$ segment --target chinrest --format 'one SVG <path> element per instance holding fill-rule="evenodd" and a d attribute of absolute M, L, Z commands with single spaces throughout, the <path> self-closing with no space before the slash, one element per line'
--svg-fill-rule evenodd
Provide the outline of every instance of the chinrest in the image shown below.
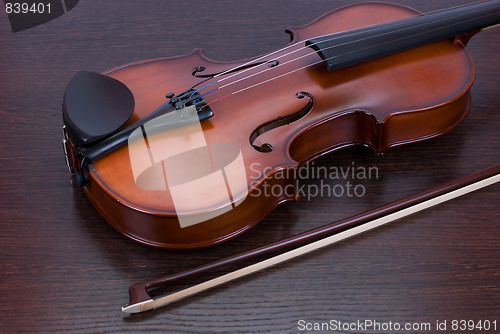
<path fill-rule="evenodd" d="M 134 96 L 127 86 L 121 82 L 108 76 L 88 71 L 79 71 L 71 80 L 67 87 L 64 95 L 62 108 L 63 116 L 63 120 L 66 126 L 66 130 L 72 142 L 76 146 L 86 146 L 108 136 L 116 131 L 128 121 L 134 111 L 135 105 Z"/>

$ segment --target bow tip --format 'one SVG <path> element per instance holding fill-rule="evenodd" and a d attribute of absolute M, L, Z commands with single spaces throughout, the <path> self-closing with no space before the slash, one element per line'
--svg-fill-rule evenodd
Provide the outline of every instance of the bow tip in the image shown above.
<path fill-rule="evenodd" d="M 144 311 L 148 309 L 144 309 L 143 306 L 144 305 L 153 301 L 152 299 L 150 300 L 149 300 L 134 304 L 123 307 L 122 308 L 122 312 L 126 314 L 130 314 L 143 312 Z"/>

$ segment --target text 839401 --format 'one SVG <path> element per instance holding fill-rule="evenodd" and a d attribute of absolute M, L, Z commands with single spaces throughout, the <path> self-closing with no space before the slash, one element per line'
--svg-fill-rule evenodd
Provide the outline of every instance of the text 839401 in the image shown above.
<path fill-rule="evenodd" d="M 9 3 L 5 3 L 5 10 L 8 15 L 12 13 L 17 14 L 29 14 L 27 13 L 36 14 L 51 14 L 51 3 L 41 3 L 43 2 L 35 3 L 29 3 L 25 2 L 23 3 L 16 2 L 12 3 L 8 2 Z"/>

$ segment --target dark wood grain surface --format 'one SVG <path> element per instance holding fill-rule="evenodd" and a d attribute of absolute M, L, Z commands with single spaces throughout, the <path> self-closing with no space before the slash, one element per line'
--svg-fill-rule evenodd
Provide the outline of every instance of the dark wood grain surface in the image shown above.
<path fill-rule="evenodd" d="M 326 12 L 350 2 L 341 0 L 315 1 L 115 1 L 95 0 L 80 2 L 74 9 L 56 20 L 22 32 L 12 33 L 4 9 L 0 18 L 0 333 L 211 333 L 300 333 L 300 319 L 308 323 L 338 321 L 347 323 L 370 320 L 383 324 L 430 323 L 432 328 L 414 333 L 488 332 L 483 330 L 452 331 L 452 320 L 495 321 L 500 328 L 500 288 L 499 203 L 500 187 L 496 185 L 402 220 L 391 225 L 161 309 L 125 318 L 119 309 L 128 302 L 128 288 L 131 284 L 202 264 L 274 241 L 390 202 L 499 163 L 500 89 L 500 27 L 476 35 L 468 45 L 477 67 L 472 108 L 466 120 L 454 131 L 437 139 L 394 149 L 380 159 L 366 149 L 352 149 L 334 154 L 317 162 L 316 166 L 377 168 L 379 176 L 368 180 L 348 178 L 328 181 L 332 184 L 361 184 L 367 192 L 361 197 L 317 196 L 281 206 L 249 232 L 224 244 L 207 249 L 183 252 L 159 250 L 137 244 L 120 235 L 103 220 L 72 182 L 65 166 L 61 145 L 61 99 L 68 80 L 80 69 L 101 72 L 118 65 L 140 60 L 186 54 L 194 48 L 203 48 L 208 57 L 219 60 L 232 60 L 246 58 L 274 50 L 288 42 L 284 28 L 305 24 Z M 398 1 L 426 12 L 469 2 L 444 0 Z M 343 333 L 385 333 L 391 331 L 355 328 L 351 330 L 330 330 Z M 436 321 L 448 323 L 445 331 L 436 330 Z"/>

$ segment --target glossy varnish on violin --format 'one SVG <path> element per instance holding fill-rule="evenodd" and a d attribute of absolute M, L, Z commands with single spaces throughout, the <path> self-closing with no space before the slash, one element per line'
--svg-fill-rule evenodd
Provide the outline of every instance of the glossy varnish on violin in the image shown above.
<path fill-rule="evenodd" d="M 208 143 L 230 143 L 239 148 L 244 161 L 247 183 L 227 202 L 216 192 L 205 191 L 200 196 L 207 199 L 206 203 L 185 203 L 193 215 L 202 215 L 226 208 L 227 212 L 192 226 L 181 228 L 169 191 L 152 191 L 138 188 L 132 175 L 128 146 L 122 147 L 93 162 L 89 174 L 89 183 L 83 187 L 88 197 L 105 218 L 120 232 L 137 241 L 152 246 L 175 249 L 196 248 L 212 245 L 236 236 L 256 224 L 281 203 L 298 198 L 296 192 L 255 196 L 263 193 L 264 187 L 278 185 L 282 189 L 293 189 L 295 182 L 291 171 L 288 178 L 272 178 L 273 174 L 283 169 L 293 170 L 311 160 L 338 149 L 360 145 L 372 147 L 376 152 L 383 152 L 392 147 L 431 138 L 450 131 L 466 116 L 470 103 L 469 91 L 474 77 L 473 61 L 459 39 L 438 42 L 339 70 L 328 72 L 318 55 L 308 47 L 289 55 L 286 49 L 272 55 L 267 61 L 279 58 L 279 64 L 270 70 L 254 76 L 262 67 L 251 68 L 235 79 L 251 76 L 207 97 L 215 116 L 202 122 L 203 133 Z M 198 49 L 189 55 L 134 63 L 111 70 L 106 74 L 124 83 L 135 96 L 135 110 L 129 124 L 141 119 L 165 102 L 165 92 L 179 93 L 203 81 L 207 75 L 219 73 L 246 63 L 251 60 L 225 63 L 208 60 Z M 324 35 L 416 15 L 417 11 L 403 6 L 383 3 L 369 3 L 347 6 L 327 14 L 305 26 L 290 28 L 293 43 Z M 270 129 L 265 126 L 288 115 L 297 115 L 290 124 Z M 252 144 L 258 147 L 272 146 L 272 152 L 260 152 Z M 182 151 L 182 137 L 172 149 Z M 204 71 L 192 75 L 192 70 L 204 66 Z M 228 162 L 235 152 L 228 152 Z M 235 95 L 224 96 L 244 89 Z"/>

